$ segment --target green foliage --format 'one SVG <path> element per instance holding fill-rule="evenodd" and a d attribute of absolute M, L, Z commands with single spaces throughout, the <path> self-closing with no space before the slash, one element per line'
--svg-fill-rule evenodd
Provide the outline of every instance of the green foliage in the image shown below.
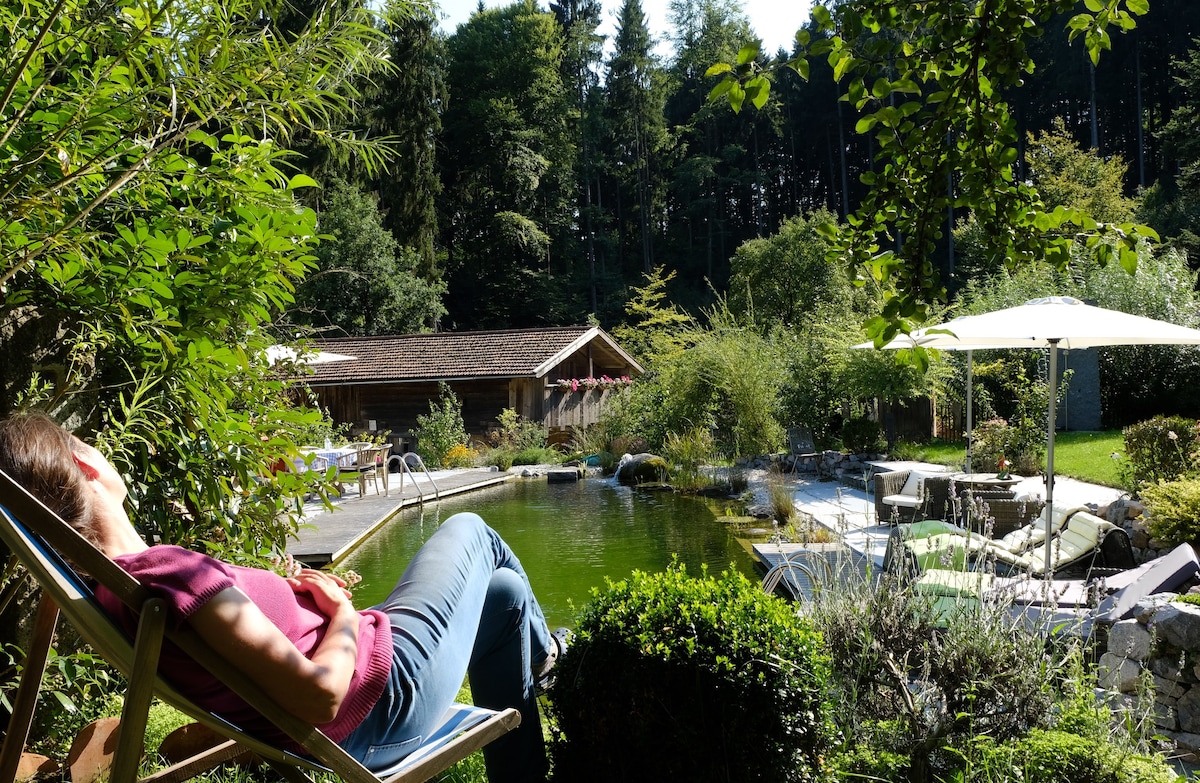
<path fill-rule="evenodd" d="M 724 311 L 711 313 L 712 326 L 693 334 L 690 347 L 673 357 L 659 360 L 656 372 L 639 380 L 636 399 L 643 407 L 643 434 L 655 446 L 664 444 L 668 432 L 687 432 L 700 427 L 714 430 L 718 450 L 731 456 L 752 455 L 774 452 L 784 442 L 785 432 L 778 422 L 779 392 L 783 377 L 783 367 L 779 353 L 771 342 L 750 329 L 737 326 Z"/>
<path fill-rule="evenodd" d="M 1180 543 L 1192 543 L 1200 541 L 1200 478 L 1187 478 L 1170 481 L 1161 480 L 1157 483 L 1143 485 L 1139 493 L 1147 508 L 1148 529 L 1152 537 L 1162 540 L 1166 546 L 1174 546 Z"/>
<path fill-rule="evenodd" d="M 992 363 L 976 364 L 975 376 L 985 390 L 978 398 L 982 410 L 1004 409 L 1008 419 L 998 416 L 979 422 L 972 434 L 972 463 L 975 470 L 999 472 L 999 460 L 1004 457 L 1010 464 L 1008 469 L 1019 474 L 1032 475 L 1041 471 L 1047 443 L 1046 415 L 1049 402 L 1045 383 L 1028 375 L 1028 367 L 1024 363 L 1002 359 Z M 1069 383 L 1071 374 L 1068 370 L 1063 376 L 1062 387 Z M 1059 400 L 1065 395 L 1065 388 L 1059 389 Z"/>
<path fill-rule="evenodd" d="M 297 289 L 293 319 L 299 323 L 319 328 L 335 327 L 345 334 L 356 336 L 418 332 L 431 327 L 446 313 L 439 298 L 445 293 L 445 284 L 428 282 L 417 274 L 423 260 L 411 249 L 401 248 L 392 233 L 384 229 L 375 199 L 337 178 L 329 185 L 319 217 L 319 228 L 326 237 L 316 249 L 317 268 Z"/>
<path fill-rule="evenodd" d="M 1138 202 L 1123 195 L 1123 181 L 1128 165 L 1120 156 L 1101 156 L 1097 150 L 1084 150 L 1067 131 L 1064 120 L 1060 117 L 1054 119 L 1051 130 L 1030 136 L 1027 150 L 1029 173 L 1046 208 L 1053 209 L 1059 206 L 1081 209 L 1098 221 L 1113 223 L 1125 222 L 1133 219 Z"/>
<path fill-rule="evenodd" d="M 820 779 L 822 758 L 829 741 L 826 693 L 828 662 L 820 649 L 820 636 L 783 601 L 767 595 L 739 573 L 726 572 L 719 578 L 690 578 L 678 564 L 659 574 L 636 573 L 597 592 L 578 618 L 575 641 L 562 661 L 550 709 L 560 732 L 553 742 L 554 778 L 563 781 L 664 780 L 723 781 L 803 781 Z"/>
<path fill-rule="evenodd" d="M 556 464 L 562 461 L 562 454 L 554 449 L 547 447 L 548 434 L 545 426 L 522 417 L 513 409 L 504 409 L 498 417 L 499 427 L 489 434 L 489 440 L 492 445 L 485 457 L 485 461 L 506 470 L 514 465 Z"/>
<path fill-rule="evenodd" d="M 516 451 L 512 456 L 512 465 L 519 465 L 557 464 L 562 461 L 562 454 L 554 449 L 545 447 L 532 446 Z"/>
<path fill-rule="evenodd" d="M 1044 445 L 1044 434 L 1040 441 L 1032 437 L 1032 427 L 1019 428 L 1011 426 L 1004 419 L 994 418 L 982 422 L 976 426 L 971 435 L 972 442 L 971 457 L 973 469 L 984 472 L 1002 472 L 1001 461 L 1007 462 L 1006 470 L 1025 475 L 1036 474 L 1040 469 L 1044 448 L 1039 447 L 1039 443 Z"/>
<path fill-rule="evenodd" d="M 926 305 L 945 295 L 933 258 L 943 233 L 944 217 L 949 208 L 966 205 L 984 228 L 993 256 L 1015 266 L 1042 258 L 1064 268 L 1079 237 L 1101 263 L 1118 260 L 1130 271 L 1135 264 L 1138 240 L 1156 235 L 1149 228 L 1099 222 L 1077 209 L 1043 207 L 1035 189 L 1014 170 L 1020 156 L 1016 117 L 1009 111 L 1007 93 L 1035 69 L 1028 43 L 1054 15 L 1075 11 L 1075 0 L 1031 4 L 1020 0 L 992 3 L 964 16 L 955 4 L 896 4 L 888 0 L 855 0 L 812 8 L 811 16 L 821 36 L 800 30 L 794 55 L 786 64 L 807 80 L 813 60 L 825 59 L 844 99 L 861 113 L 854 130 L 873 139 L 877 166 L 860 177 L 869 190 L 844 230 L 830 229 L 834 256 L 844 258 L 859 275 L 878 281 L 888 293 L 883 312 L 868 323 L 869 334 L 881 344 L 927 315 Z M 1108 28 L 1130 29 L 1149 6 L 1144 1 L 1097 0 L 1068 18 L 1069 38 L 1081 38 L 1094 63 L 1111 44 Z M 757 106 L 764 105 L 772 83 L 757 63 L 753 45 L 732 61 L 711 66 L 707 75 L 722 77 L 709 99 L 726 98 L 736 111 L 747 97 Z"/>
<path fill-rule="evenodd" d="M 663 266 L 657 266 L 650 272 L 645 274 L 646 286 L 634 289 L 625 309 L 627 320 L 613 329 L 613 336 L 619 344 L 641 362 L 651 367 L 658 359 L 666 359 L 676 355 L 687 346 L 685 335 L 693 320 L 667 299 L 666 285 L 676 277 L 675 270 L 665 274 Z"/>
<path fill-rule="evenodd" d="M 850 573 L 839 589 L 818 591 L 808 613 L 820 631 L 833 667 L 832 682 L 841 707 L 835 714 L 847 751 L 858 744 L 909 758 L 914 771 L 909 780 L 928 780 L 938 770 L 945 772 L 960 765 L 958 752 L 972 736 L 987 735 L 1003 740 L 1021 736 L 1033 727 L 1050 725 L 1054 712 L 1053 680 L 1041 638 L 1011 624 L 1002 608 L 954 612 L 942 616 L 925 600 L 888 578 L 867 580 Z"/>
<path fill-rule="evenodd" d="M 1156 416 L 1145 421 L 1130 425 L 1123 430 L 1123 436 L 1130 484 L 1135 488 L 1158 482 L 1175 480 L 1195 476 L 1200 468 L 1197 452 L 1200 448 L 1200 423 L 1194 419 L 1178 416 Z"/>
<path fill-rule="evenodd" d="M 262 357 L 274 318 L 292 302 L 294 283 L 310 269 L 316 238 L 315 213 L 298 207 L 295 192 L 317 183 L 286 171 L 287 142 L 305 128 L 322 142 L 352 146 L 368 166 L 378 162 L 381 144 L 357 142 L 335 130 L 354 98 L 348 79 L 382 66 L 382 38 L 359 8 L 329 3 L 282 33 L 256 2 L 239 0 L 204 9 L 120 1 L 97 13 L 92 5 L 71 0 L 58 5 L 36 2 L 0 9 L 5 45 L 0 53 L 0 83 L 7 85 L 0 109 L 0 209 L 0 279 L 5 319 L 22 330 L 4 342 L 5 383 L 0 409 L 12 410 L 36 373 L 51 382 L 39 404 L 78 426 L 79 434 L 102 433 L 102 446 L 127 480 L 135 522 L 146 536 L 185 545 L 223 538 L 254 555 L 282 542 L 295 525 L 293 497 L 318 487 L 319 479 L 287 475 L 261 482 L 271 464 L 295 454 L 289 432 L 320 417 L 293 411 L 289 384 Z"/>
<path fill-rule="evenodd" d="M 1051 129 L 1038 134 L 1029 134 L 1026 152 L 1028 174 L 1047 210 L 1059 207 L 1081 210 L 1100 222 L 1109 223 L 1127 222 L 1134 218 L 1138 200 L 1126 198 L 1123 194 L 1127 164 L 1119 155 L 1101 157 L 1096 150 L 1084 150 L 1066 129 L 1062 117 L 1055 117 Z M 960 268 L 965 279 L 996 273 L 1003 268 L 1005 259 L 995 257 L 988 245 L 987 233 L 972 214 L 955 229 L 954 235 Z"/>
<path fill-rule="evenodd" d="M 467 435 L 462 416 L 462 404 L 449 386 L 443 383 L 439 387 L 439 398 L 429 402 L 429 413 L 417 415 L 417 428 L 415 433 L 420 453 L 425 460 L 437 467 L 448 467 L 446 460 L 454 446 L 467 446 Z"/>
<path fill-rule="evenodd" d="M 547 445 L 548 434 L 545 426 L 521 416 L 514 409 L 505 408 L 498 417 L 499 428 L 492 434 L 491 439 L 495 447 L 518 451 L 543 448 Z"/>
<path fill-rule="evenodd" d="M 1060 731 L 1035 729 L 1026 736 L 1007 743 L 995 743 L 984 737 L 977 745 L 979 778 L 991 781 L 1021 781 L 1025 783 L 1173 783 L 1179 777 L 1164 760 L 1130 753 L 1124 748 L 1106 739 L 1098 739 Z"/>
<path fill-rule="evenodd" d="M 779 476 L 772 476 L 768 483 L 768 491 L 769 505 L 772 511 L 772 519 L 781 526 L 786 526 L 794 523 L 798 517 L 795 502 L 795 495 L 792 485 L 786 482 Z"/>
<path fill-rule="evenodd" d="M 732 257 L 728 299 L 730 309 L 764 329 L 779 326 L 800 330 L 823 312 L 845 310 L 850 307 L 853 289 L 843 273 L 826 259 L 829 242 L 818 230 L 819 226 L 836 223 L 836 217 L 825 209 L 787 220 L 769 237 L 750 240 L 739 247 Z"/>
<path fill-rule="evenodd" d="M 64 654 L 51 647 L 38 692 L 31 733 L 33 750 L 55 758 L 64 758 L 78 732 L 91 721 L 112 714 L 111 705 L 115 699 L 119 706 L 120 695 L 125 689 L 124 682 L 102 658 L 84 650 Z M 0 683 L 0 708 L 11 714 L 17 684 L 24 669 L 25 653 L 11 643 L 0 646 L 0 668 L 11 680 Z"/>
<path fill-rule="evenodd" d="M 879 749 L 871 744 L 863 743 L 835 755 L 832 764 L 844 779 L 856 779 L 890 781 L 907 780 L 910 769 L 910 759 L 902 754 Z"/>
<path fill-rule="evenodd" d="M 145 746 L 149 749 L 157 749 L 168 735 L 182 726 L 194 722 L 192 718 L 170 705 L 163 702 L 155 701 L 150 705 L 145 732 Z"/>
<path fill-rule="evenodd" d="M 564 322 L 567 293 L 555 273 L 574 257 L 575 213 L 573 172 L 577 151 L 571 126 L 570 92 L 562 80 L 566 53 L 562 29 L 553 15 L 539 9 L 532 0 L 522 0 L 500 8 L 488 8 L 472 15 L 447 42 L 447 79 L 457 97 L 446 103 L 442 116 L 444 131 L 438 140 L 438 165 L 446 201 L 452 205 L 452 218 L 441 221 L 441 246 L 453 249 L 447 258 L 446 275 L 454 295 L 446 299 L 450 319 L 462 328 L 502 328 Z"/>
<path fill-rule="evenodd" d="M 880 424 L 866 417 L 856 417 L 845 420 L 842 427 L 841 436 L 843 447 L 847 452 L 855 454 L 872 453 L 877 453 L 883 450 L 882 430 Z"/>
<path fill-rule="evenodd" d="M 711 431 L 703 428 L 695 428 L 685 433 L 668 433 L 663 445 L 662 456 L 672 468 L 670 471 L 672 486 L 679 490 L 688 491 L 697 491 L 712 484 L 712 476 L 702 470 L 702 466 L 712 462 L 716 453 L 716 445 Z"/>

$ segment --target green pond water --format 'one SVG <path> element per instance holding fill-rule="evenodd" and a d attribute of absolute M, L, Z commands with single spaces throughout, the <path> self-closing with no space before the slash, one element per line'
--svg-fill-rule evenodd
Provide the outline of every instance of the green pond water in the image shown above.
<path fill-rule="evenodd" d="M 413 554 L 446 518 L 463 511 L 476 512 L 508 542 L 524 565 L 551 627 L 573 624 L 572 606 L 583 607 L 594 588 L 604 587 L 606 577 L 621 579 L 634 570 L 653 572 L 664 570 L 676 555 L 691 574 L 698 574 L 703 563 L 715 574 L 732 567 L 755 579 L 754 560 L 747 546 L 720 518 L 724 504 L 662 491 L 642 490 L 619 486 L 609 480 L 591 479 L 570 483 L 550 483 L 543 479 L 516 479 L 498 487 L 475 491 L 400 512 L 340 564 L 363 575 L 363 582 L 355 591 L 354 603 L 361 609 L 384 600 Z"/>

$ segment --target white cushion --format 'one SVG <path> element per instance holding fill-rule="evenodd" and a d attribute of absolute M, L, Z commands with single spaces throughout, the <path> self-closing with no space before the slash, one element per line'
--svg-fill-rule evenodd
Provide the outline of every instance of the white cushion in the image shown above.
<path fill-rule="evenodd" d="M 915 495 L 899 494 L 901 495 L 890 495 L 884 497 L 882 502 L 887 505 L 909 508 L 917 508 L 921 503 L 921 499 Z"/>
<path fill-rule="evenodd" d="M 919 498 L 922 494 L 923 484 L 927 474 L 916 470 L 911 470 L 900 492 L 901 495 L 906 495 Z"/>

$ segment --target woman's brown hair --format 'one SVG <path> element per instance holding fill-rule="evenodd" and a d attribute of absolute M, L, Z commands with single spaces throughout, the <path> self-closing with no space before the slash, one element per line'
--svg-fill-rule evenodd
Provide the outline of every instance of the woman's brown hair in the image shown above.
<path fill-rule="evenodd" d="M 89 540 L 95 541 L 92 525 L 92 515 L 86 477 L 73 458 L 74 436 L 42 412 L 18 413 L 0 421 L 0 468 Z"/>

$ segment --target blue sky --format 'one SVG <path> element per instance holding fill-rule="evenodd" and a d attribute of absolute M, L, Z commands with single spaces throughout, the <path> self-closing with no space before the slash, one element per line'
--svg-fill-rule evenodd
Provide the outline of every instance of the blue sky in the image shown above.
<path fill-rule="evenodd" d="M 742 0 L 743 7 L 756 34 L 763 39 L 765 51 L 772 53 L 781 46 L 789 51 L 795 33 L 808 17 L 809 0 Z M 478 5 L 478 0 L 436 0 L 443 30 L 451 34 L 459 24 L 465 22 Z M 668 14 L 668 0 L 641 0 L 648 18 L 651 33 L 660 44 L 660 52 L 664 54 L 668 51 L 661 47 L 666 33 Z M 611 37 L 615 31 L 615 20 L 622 0 L 602 0 L 604 11 L 600 32 Z M 485 7 L 497 7 L 510 4 L 513 0 L 484 0 Z M 541 8 L 549 9 L 548 0 L 537 0 Z"/>

